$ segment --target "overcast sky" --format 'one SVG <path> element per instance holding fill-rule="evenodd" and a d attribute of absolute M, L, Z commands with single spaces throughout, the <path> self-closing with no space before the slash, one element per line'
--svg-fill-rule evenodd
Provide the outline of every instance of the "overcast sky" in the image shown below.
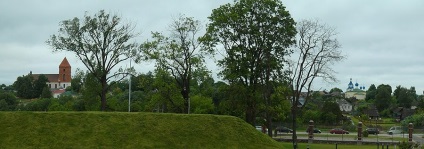
<path fill-rule="evenodd" d="M 317 19 L 326 24 L 335 28 L 339 34 L 337 38 L 342 46 L 341 50 L 348 59 L 333 66 L 337 78 L 340 82 L 333 84 L 318 82 L 313 86 L 317 89 L 329 89 L 337 87 L 345 91 L 350 78 L 367 88 L 372 84 L 389 84 L 394 88 L 399 85 L 409 88 L 414 85 L 419 95 L 424 91 L 424 34 L 424 1 L 420 0 L 322 0 L 287 0 L 283 2 L 296 22 L 305 19 Z M 168 25 L 174 17 L 181 13 L 199 20 L 206 24 L 211 11 L 223 4 L 233 3 L 233 0 L 125 0 L 117 1 L 95 0 L 46 0 L 42 1 L 20 0 L 0 0 L 0 84 L 11 85 L 18 76 L 25 75 L 31 71 L 35 73 L 54 74 L 58 73 L 58 66 L 64 57 L 68 59 L 74 72 L 75 68 L 86 69 L 73 53 L 53 53 L 51 48 L 44 43 L 51 35 L 57 33 L 60 21 L 71 19 L 75 17 L 83 17 L 86 11 L 90 14 L 94 14 L 103 9 L 107 12 L 118 14 L 125 21 L 136 25 L 136 31 L 142 34 L 135 40 L 142 42 L 149 38 L 151 31 L 166 32 Z M 135 65 L 136 70 L 143 73 L 154 70 L 152 63 L 144 63 Z M 213 62 L 209 61 L 208 66 L 215 74 L 220 70 Z"/>

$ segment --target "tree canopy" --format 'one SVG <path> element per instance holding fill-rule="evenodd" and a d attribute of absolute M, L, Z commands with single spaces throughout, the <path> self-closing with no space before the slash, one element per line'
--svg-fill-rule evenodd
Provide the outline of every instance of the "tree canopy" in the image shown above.
<path fill-rule="evenodd" d="M 202 49 L 198 39 L 199 35 L 198 34 L 201 29 L 200 21 L 196 20 L 193 18 L 181 15 L 170 24 L 170 35 L 166 36 L 158 32 L 152 32 L 153 41 L 148 41 L 141 45 L 140 48 L 143 54 L 146 55 L 147 59 L 151 59 L 156 60 L 156 66 L 166 71 L 173 76 L 180 89 L 182 97 L 184 98 L 184 105 L 183 109 L 184 113 L 189 113 L 190 109 L 190 81 L 195 77 L 194 74 L 199 74 L 208 75 L 205 64 L 204 56 L 207 52 Z"/>
<path fill-rule="evenodd" d="M 289 80 L 293 98 L 291 102 L 292 104 L 291 108 L 292 120 L 292 127 L 296 129 L 296 118 L 299 107 L 298 104 L 301 97 L 302 91 L 306 92 L 302 98 L 305 98 L 305 103 L 306 105 L 312 94 L 312 89 L 315 79 L 320 78 L 328 82 L 336 82 L 337 80 L 334 75 L 335 71 L 330 67 L 335 63 L 343 60 L 345 57 L 339 48 L 341 47 L 336 37 L 335 29 L 331 27 L 321 23 L 319 21 L 303 20 L 297 23 L 297 30 L 298 34 L 297 39 L 297 43 L 294 49 L 294 56 L 290 62 L 289 73 L 290 71 Z M 297 141 L 296 130 L 293 131 L 293 146 Z"/>
<path fill-rule="evenodd" d="M 236 84 L 241 87 L 246 91 L 243 100 L 246 107 L 245 114 L 245 118 L 247 122 L 253 125 L 257 114 L 257 104 L 262 100 L 270 100 L 270 88 L 266 87 L 267 96 L 260 96 L 266 92 L 261 90 L 261 86 L 265 87 L 266 82 L 275 81 L 284 79 L 283 68 L 286 61 L 286 57 L 291 51 L 287 48 L 294 43 L 294 39 L 296 32 L 295 23 L 288 12 L 280 1 L 276 0 L 241 0 L 231 4 L 222 5 L 218 8 L 213 10 L 211 15 L 208 17 L 211 23 L 207 27 L 207 32 L 202 38 L 203 43 L 212 50 L 222 54 L 224 58 L 218 61 L 218 65 L 224 69 L 219 73 L 223 78 L 231 84 Z M 219 51 L 217 47 L 223 47 L 224 51 Z"/>
<path fill-rule="evenodd" d="M 106 110 L 106 94 L 109 89 L 109 80 L 120 75 L 125 74 L 123 69 L 121 68 L 113 74 L 112 69 L 116 67 L 119 63 L 123 62 L 135 56 L 137 50 L 138 44 L 132 42 L 133 38 L 137 36 L 133 32 L 133 26 L 130 24 L 124 24 L 121 19 L 116 15 L 107 14 L 104 10 L 101 10 L 93 16 L 86 14 L 83 19 L 76 18 L 62 21 L 59 26 L 60 26 L 59 33 L 51 36 L 52 37 L 46 43 L 52 47 L 54 52 L 63 51 L 73 52 L 81 61 L 92 75 L 100 82 L 101 88 L 101 110 Z M 121 79 L 125 77 L 122 75 Z"/>

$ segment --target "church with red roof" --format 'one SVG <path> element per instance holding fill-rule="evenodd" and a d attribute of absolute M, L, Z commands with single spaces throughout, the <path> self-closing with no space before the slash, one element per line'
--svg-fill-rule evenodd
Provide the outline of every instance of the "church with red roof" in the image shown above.
<path fill-rule="evenodd" d="M 63 93 L 65 88 L 71 86 L 71 66 L 66 58 L 66 56 L 59 65 L 58 74 L 42 74 L 44 75 L 47 77 L 49 82 L 47 82 L 48 87 L 51 89 L 54 94 L 54 95 Z M 38 79 L 38 78 L 41 74 L 32 74 L 32 71 L 29 73 L 33 76 L 34 80 Z"/>

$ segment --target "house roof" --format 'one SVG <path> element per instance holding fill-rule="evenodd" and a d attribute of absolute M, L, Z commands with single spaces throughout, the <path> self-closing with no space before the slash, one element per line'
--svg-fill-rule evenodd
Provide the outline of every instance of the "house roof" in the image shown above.
<path fill-rule="evenodd" d="M 67 90 L 61 89 L 57 90 L 52 90 L 52 93 L 55 94 L 61 94 L 65 92 Z"/>
<path fill-rule="evenodd" d="M 367 110 L 364 110 L 364 114 L 368 115 L 370 117 L 379 117 L 379 113 L 375 105 L 371 104 L 372 105 L 369 105 Z"/>
<path fill-rule="evenodd" d="M 59 66 L 60 68 L 65 67 L 71 67 L 66 57 L 65 57 Z"/>
<path fill-rule="evenodd" d="M 402 120 L 407 117 L 412 115 L 416 112 L 415 111 L 414 109 L 410 109 L 402 107 L 398 107 L 392 111 L 396 114 L 397 114 L 397 118 L 401 119 Z"/>
<path fill-rule="evenodd" d="M 340 105 L 345 104 L 352 105 L 350 103 L 343 99 L 342 100 L 338 100 L 337 103 Z"/>
<path fill-rule="evenodd" d="M 32 75 L 35 81 L 36 80 L 38 79 L 40 75 L 43 75 L 47 77 L 49 82 L 58 82 L 59 76 L 59 74 L 32 74 Z"/>

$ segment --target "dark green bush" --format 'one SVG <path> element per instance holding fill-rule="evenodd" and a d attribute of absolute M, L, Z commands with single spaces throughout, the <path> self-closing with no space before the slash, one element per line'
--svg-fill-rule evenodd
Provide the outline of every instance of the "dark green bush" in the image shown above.
<path fill-rule="evenodd" d="M 368 131 L 364 130 L 363 130 L 362 134 L 363 132 L 363 137 L 368 137 L 369 135 Z"/>

